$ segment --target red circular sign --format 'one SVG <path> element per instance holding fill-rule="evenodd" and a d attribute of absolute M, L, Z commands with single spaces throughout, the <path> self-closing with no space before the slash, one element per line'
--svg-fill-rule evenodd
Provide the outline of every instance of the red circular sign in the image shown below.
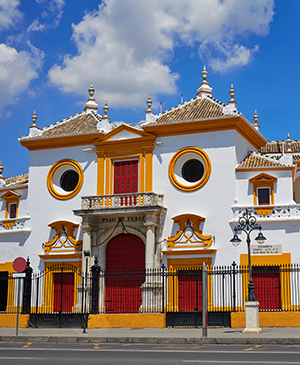
<path fill-rule="evenodd" d="M 20 257 L 16 258 L 13 262 L 13 268 L 17 273 L 21 273 L 25 270 L 27 266 L 27 262 L 24 258 Z"/>

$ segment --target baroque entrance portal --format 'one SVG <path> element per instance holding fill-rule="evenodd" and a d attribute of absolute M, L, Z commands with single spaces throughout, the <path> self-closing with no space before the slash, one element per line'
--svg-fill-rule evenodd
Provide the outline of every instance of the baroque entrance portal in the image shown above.
<path fill-rule="evenodd" d="M 145 246 L 142 240 L 137 236 L 130 234 L 120 234 L 112 239 L 107 246 L 106 257 L 106 282 L 105 303 L 106 313 L 137 313 L 142 303 L 142 285 L 145 281 Z"/>

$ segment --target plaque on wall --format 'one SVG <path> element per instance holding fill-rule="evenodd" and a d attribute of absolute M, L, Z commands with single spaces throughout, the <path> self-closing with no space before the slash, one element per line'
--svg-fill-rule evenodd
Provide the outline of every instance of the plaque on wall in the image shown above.
<path fill-rule="evenodd" d="M 254 255 L 271 255 L 282 254 L 282 245 L 261 245 L 259 246 L 251 246 L 251 254 Z"/>

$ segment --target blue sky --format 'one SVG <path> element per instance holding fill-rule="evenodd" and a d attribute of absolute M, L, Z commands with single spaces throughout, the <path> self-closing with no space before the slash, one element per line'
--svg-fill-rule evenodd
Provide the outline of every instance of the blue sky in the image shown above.
<path fill-rule="evenodd" d="M 92 81 L 96 90 L 95 96 L 101 113 L 106 98 L 110 107 L 109 116 L 112 121 L 122 121 L 134 123 L 144 119 L 145 103 L 149 92 L 154 100 L 153 111 L 159 112 L 159 102 L 163 103 L 164 110 L 180 103 L 180 94 L 184 94 L 184 101 L 194 97 L 200 84 L 203 64 L 207 66 L 208 78 L 214 97 L 226 104 L 229 99 L 228 91 L 232 82 L 236 93 L 237 108 L 251 122 L 256 108 L 259 116 L 260 131 L 269 140 L 284 140 L 289 131 L 292 139 L 300 139 L 299 102 L 300 95 L 299 88 L 300 39 L 299 32 L 300 0 L 108 0 L 104 1 L 60 0 L 0 0 L 0 158 L 3 162 L 4 170 L 3 175 L 7 177 L 28 172 L 29 152 L 19 144 L 17 138 L 28 133 L 34 108 L 38 117 L 37 124 L 40 128 L 82 111 L 88 95 L 87 91 Z"/>

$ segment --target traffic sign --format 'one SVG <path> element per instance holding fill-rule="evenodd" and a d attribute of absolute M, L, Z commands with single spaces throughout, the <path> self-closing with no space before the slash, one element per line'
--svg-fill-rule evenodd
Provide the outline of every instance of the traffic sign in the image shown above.
<path fill-rule="evenodd" d="M 27 262 L 24 258 L 20 257 L 16 258 L 13 262 L 13 268 L 17 273 L 21 273 L 25 270 L 27 266 Z"/>

